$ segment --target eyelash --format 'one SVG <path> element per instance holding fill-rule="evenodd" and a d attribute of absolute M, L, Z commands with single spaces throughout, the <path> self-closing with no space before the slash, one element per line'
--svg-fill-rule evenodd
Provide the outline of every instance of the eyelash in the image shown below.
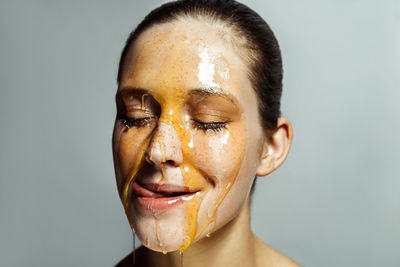
<path fill-rule="evenodd" d="M 130 118 L 126 117 L 121 119 L 121 123 L 128 128 L 134 127 L 141 127 L 147 125 L 153 118 L 154 117 L 138 118 Z"/>
<path fill-rule="evenodd" d="M 226 129 L 226 124 L 227 126 L 228 121 L 224 122 L 209 122 L 207 123 L 195 120 L 193 122 L 195 128 L 198 129 L 199 129 L 205 132 L 209 132 L 210 130 L 215 132 L 219 132 L 223 129 Z"/>

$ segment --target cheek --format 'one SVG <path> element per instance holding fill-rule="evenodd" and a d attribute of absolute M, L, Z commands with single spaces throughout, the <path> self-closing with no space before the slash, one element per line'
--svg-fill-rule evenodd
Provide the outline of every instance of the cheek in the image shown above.
<path fill-rule="evenodd" d="M 245 149 L 245 131 L 244 125 L 238 124 L 228 126 L 219 132 L 215 132 L 211 131 L 206 133 L 200 130 L 196 130 L 193 135 L 193 147 L 192 158 L 195 166 L 212 181 L 217 184 L 220 183 L 228 184 L 233 182 L 236 177 L 242 161 Z"/>
<path fill-rule="evenodd" d="M 245 202 L 250 191 L 255 176 L 257 165 L 258 159 L 256 151 L 257 151 L 257 145 L 254 138 L 247 141 L 246 150 L 243 157 L 241 167 L 237 174 L 237 176 L 234 183 L 227 194 L 224 200 L 221 204 L 219 208 L 218 213 L 217 223 L 220 224 L 224 222 L 224 221 L 228 221 L 235 216 L 236 216 Z"/>
<path fill-rule="evenodd" d="M 192 152 L 190 157 L 193 165 L 202 175 L 202 176 L 212 184 L 203 199 L 198 208 L 198 212 L 197 219 L 198 223 L 197 232 L 197 237 L 202 236 L 216 228 L 217 211 L 219 214 L 220 206 L 224 201 L 227 195 L 238 176 L 246 149 L 246 135 L 245 126 L 242 122 L 237 122 L 218 132 L 205 132 L 198 130 L 193 132 L 191 141 L 193 144 Z"/>
<path fill-rule="evenodd" d="M 118 127 L 116 124 L 115 128 L 113 142 L 113 147 L 115 163 L 117 183 L 118 188 L 120 195 L 126 180 L 134 168 L 135 170 L 135 165 L 141 162 L 145 150 L 152 131 L 152 127 L 136 128 L 132 128 L 128 129 L 124 126 Z"/>

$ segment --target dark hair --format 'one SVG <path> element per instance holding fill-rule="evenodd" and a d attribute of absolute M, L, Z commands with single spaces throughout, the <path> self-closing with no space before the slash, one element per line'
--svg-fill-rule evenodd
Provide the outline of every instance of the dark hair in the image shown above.
<path fill-rule="evenodd" d="M 264 129 L 272 130 L 276 128 L 277 120 L 280 115 L 280 101 L 282 90 L 282 78 L 283 74 L 282 67 L 281 55 L 278 43 L 273 33 L 265 21 L 255 12 L 243 4 L 233 0 L 179 0 L 164 4 L 150 12 L 130 35 L 121 54 L 117 81 L 120 85 L 124 60 L 132 44 L 142 32 L 154 25 L 175 21 L 185 18 L 191 18 L 219 23 L 231 30 L 233 35 L 232 44 L 245 49 L 249 70 L 249 78 L 258 97 L 258 106 L 262 125 Z"/>

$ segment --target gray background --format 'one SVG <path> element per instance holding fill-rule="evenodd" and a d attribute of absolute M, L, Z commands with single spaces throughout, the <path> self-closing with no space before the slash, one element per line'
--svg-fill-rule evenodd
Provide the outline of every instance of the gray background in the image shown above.
<path fill-rule="evenodd" d="M 396 0 L 314 0 L 249 1 L 243 1 L 261 14 L 274 30 L 282 47 L 285 70 L 283 112 L 292 122 L 294 129 L 293 145 L 286 163 L 270 176 L 259 180 L 252 208 L 252 228 L 264 241 L 306 266 L 400 266 L 400 179 L 398 162 L 400 149 L 399 99 L 400 41 L 400 1 Z M 161 1 L 41 1 L 1 0 L 0 5 L 0 234 L 0 266 L 112 266 L 131 250 L 131 234 L 117 195 L 112 165 L 111 136 L 115 112 L 114 99 L 117 64 L 122 46 L 128 34 L 144 15 Z"/>

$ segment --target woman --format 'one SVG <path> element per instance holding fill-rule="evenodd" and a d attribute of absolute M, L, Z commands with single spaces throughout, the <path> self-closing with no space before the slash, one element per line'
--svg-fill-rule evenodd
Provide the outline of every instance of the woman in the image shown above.
<path fill-rule="evenodd" d="M 136 266 L 178 266 L 184 254 L 184 266 L 298 266 L 293 261 L 266 245 L 251 232 L 249 215 L 250 193 L 255 176 L 265 176 L 282 164 L 288 152 L 292 136 L 291 126 L 287 120 L 280 117 L 280 102 L 282 78 L 282 67 L 279 47 L 274 35 L 262 18 L 245 6 L 235 1 L 225 0 L 182 0 L 165 4 L 151 12 L 130 36 L 122 53 L 118 72 L 117 113 L 113 141 L 114 160 L 118 190 L 131 226 L 144 246 L 136 251 Z M 132 258 L 128 257 L 118 266 L 133 266 Z"/>

